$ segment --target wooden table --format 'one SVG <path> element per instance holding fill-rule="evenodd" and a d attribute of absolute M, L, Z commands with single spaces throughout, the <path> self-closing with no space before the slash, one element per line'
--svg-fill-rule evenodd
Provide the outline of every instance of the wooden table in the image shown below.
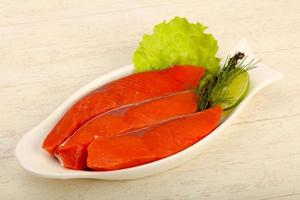
<path fill-rule="evenodd" d="M 292 0 L 212 1 L 189 0 L 185 1 L 139 0 L 124 1 L 74 0 L 47 1 L 33 0 L 0 0 L 0 7 L 0 143 L 0 199 L 74 199 L 158 199 L 165 200 L 184 199 L 300 199 L 300 14 L 300 0 Z M 21 137 L 34 126 L 40 122 L 78 88 L 105 73 L 131 62 L 132 54 L 143 34 L 151 32 L 152 26 L 165 19 L 169 19 L 176 15 L 184 16 L 193 21 L 199 21 L 209 26 L 209 31 L 214 33 L 219 42 L 220 52 L 225 52 L 241 38 L 245 37 L 249 40 L 257 56 L 263 59 L 263 62 L 284 73 L 286 78 L 266 88 L 254 98 L 233 125 L 225 131 L 222 137 L 215 141 L 197 158 L 180 167 L 152 177 L 131 181 L 63 180 L 49 180 L 32 176 L 19 166 L 14 156 L 14 148 Z"/>

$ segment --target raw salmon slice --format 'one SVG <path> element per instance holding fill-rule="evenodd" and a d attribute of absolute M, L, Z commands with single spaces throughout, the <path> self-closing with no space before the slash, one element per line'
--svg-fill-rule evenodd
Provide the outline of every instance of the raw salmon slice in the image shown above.
<path fill-rule="evenodd" d="M 80 128 L 62 144 L 58 147 L 55 154 L 58 158 L 63 166 L 67 168 L 78 169 L 86 169 L 87 146 L 96 138 L 101 139 L 111 137 L 130 131 L 144 127 L 181 115 L 193 113 L 197 111 L 197 98 L 193 91 L 187 91 L 163 97 L 153 100 L 144 102 L 136 105 L 132 105 L 109 112 L 107 112 L 92 119 Z"/>
<path fill-rule="evenodd" d="M 94 170 L 101 170 L 103 171 L 121 169 L 131 167 L 151 162 L 156 160 L 156 155 L 150 150 L 141 137 L 133 135 L 123 135 L 125 136 L 108 138 L 103 140 L 94 140 L 88 148 L 89 153 L 87 163 L 88 161 L 88 166 Z"/>
<path fill-rule="evenodd" d="M 206 136 L 217 127 L 221 119 L 222 113 L 223 111 L 221 107 L 217 106 L 207 110 L 167 122 L 166 124 L 159 126 L 151 130 L 144 134 L 143 139 L 151 151 L 155 154 L 157 159 L 160 159 L 169 156 L 178 152 L 192 145 Z"/>
<path fill-rule="evenodd" d="M 85 123 L 97 115 L 124 105 L 135 103 L 176 92 L 188 90 L 196 87 L 199 81 L 205 72 L 205 68 L 201 67 L 185 66 L 174 66 L 174 67 L 159 71 L 146 72 L 134 74 L 112 82 L 96 90 L 84 97 L 72 106 L 65 114 L 48 135 L 44 141 L 43 148 L 53 155 L 57 146 L 61 144 L 69 137 L 80 127 Z"/>
<path fill-rule="evenodd" d="M 223 111 L 221 107 L 217 106 L 201 112 L 196 113 L 176 118 L 157 125 L 121 136 L 103 139 L 95 139 L 88 147 L 88 152 L 87 163 L 88 167 L 94 170 L 113 170 L 126 168 L 140 165 L 164 158 L 183 150 L 192 145 L 206 136 L 217 127 L 221 119 L 222 113 Z"/>

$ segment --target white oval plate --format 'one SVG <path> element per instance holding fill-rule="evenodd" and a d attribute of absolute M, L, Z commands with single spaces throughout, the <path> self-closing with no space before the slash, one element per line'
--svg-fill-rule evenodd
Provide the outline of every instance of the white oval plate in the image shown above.
<path fill-rule="evenodd" d="M 260 90 L 269 84 L 283 77 L 281 73 L 259 63 L 257 68 L 249 71 L 251 83 L 251 86 L 248 95 L 240 104 L 213 132 L 203 139 L 186 149 L 169 157 L 147 164 L 122 170 L 108 171 L 103 172 L 99 171 L 86 171 L 66 169 L 61 166 L 58 161 L 47 154 L 46 151 L 41 148 L 41 144 L 46 136 L 65 112 L 69 109 L 72 104 L 91 91 L 111 81 L 133 73 L 133 66 L 130 65 L 111 72 L 98 78 L 80 89 L 69 98 L 42 122 L 27 133 L 18 144 L 16 148 L 16 157 L 23 168 L 35 175 L 47 178 L 61 179 L 86 178 L 109 180 L 123 180 L 134 179 L 152 175 L 169 169 L 179 165 L 189 160 L 197 155 L 213 140 L 235 119 L 245 106 L 248 101 Z M 255 57 L 254 56 L 249 47 L 246 40 L 243 40 L 232 50 L 231 55 L 238 50 L 244 52 L 249 60 Z"/>

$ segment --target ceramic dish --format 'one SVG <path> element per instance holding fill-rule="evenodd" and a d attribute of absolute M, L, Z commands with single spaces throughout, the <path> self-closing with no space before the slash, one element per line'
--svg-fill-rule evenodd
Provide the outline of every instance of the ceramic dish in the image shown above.
<path fill-rule="evenodd" d="M 110 171 L 84 171 L 67 169 L 62 167 L 56 159 L 51 157 L 41 147 L 42 142 L 46 136 L 65 112 L 69 109 L 72 104 L 91 91 L 111 81 L 133 73 L 133 66 L 131 65 L 126 66 L 102 76 L 83 87 L 70 97 L 60 106 L 42 122 L 27 133 L 24 136 L 18 144 L 16 148 L 16 157 L 23 168 L 35 175 L 47 178 L 62 179 L 88 178 L 110 180 L 123 180 L 134 179 L 152 175 L 172 168 L 182 164 L 200 154 L 205 147 L 212 141 L 221 134 L 224 129 L 229 126 L 232 122 L 241 112 L 247 103 L 257 92 L 276 80 L 277 80 L 284 76 L 279 72 L 272 69 L 261 63 L 259 63 L 257 68 L 249 71 L 251 84 L 248 95 L 218 127 L 206 137 L 188 148 L 169 157 L 150 163 L 135 167 L 120 170 Z M 229 53 L 233 54 L 238 50 L 245 53 L 248 56 L 247 59 L 251 60 L 254 56 L 245 40 L 243 40 Z"/>

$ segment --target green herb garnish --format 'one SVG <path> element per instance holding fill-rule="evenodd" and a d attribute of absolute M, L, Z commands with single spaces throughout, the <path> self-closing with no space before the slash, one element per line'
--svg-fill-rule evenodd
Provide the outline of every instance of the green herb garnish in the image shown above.
<path fill-rule="evenodd" d="M 196 90 L 196 94 L 198 95 L 198 110 L 200 111 L 217 105 L 228 104 L 233 101 L 228 93 L 226 89 L 237 77 L 243 73 L 247 73 L 247 71 L 253 69 L 258 62 L 251 61 L 247 63 L 245 63 L 246 58 L 244 53 L 238 52 L 233 56 L 229 58 L 228 56 L 223 67 L 219 73 L 215 74 L 211 74 L 208 70 L 204 77 L 200 82 Z"/>

